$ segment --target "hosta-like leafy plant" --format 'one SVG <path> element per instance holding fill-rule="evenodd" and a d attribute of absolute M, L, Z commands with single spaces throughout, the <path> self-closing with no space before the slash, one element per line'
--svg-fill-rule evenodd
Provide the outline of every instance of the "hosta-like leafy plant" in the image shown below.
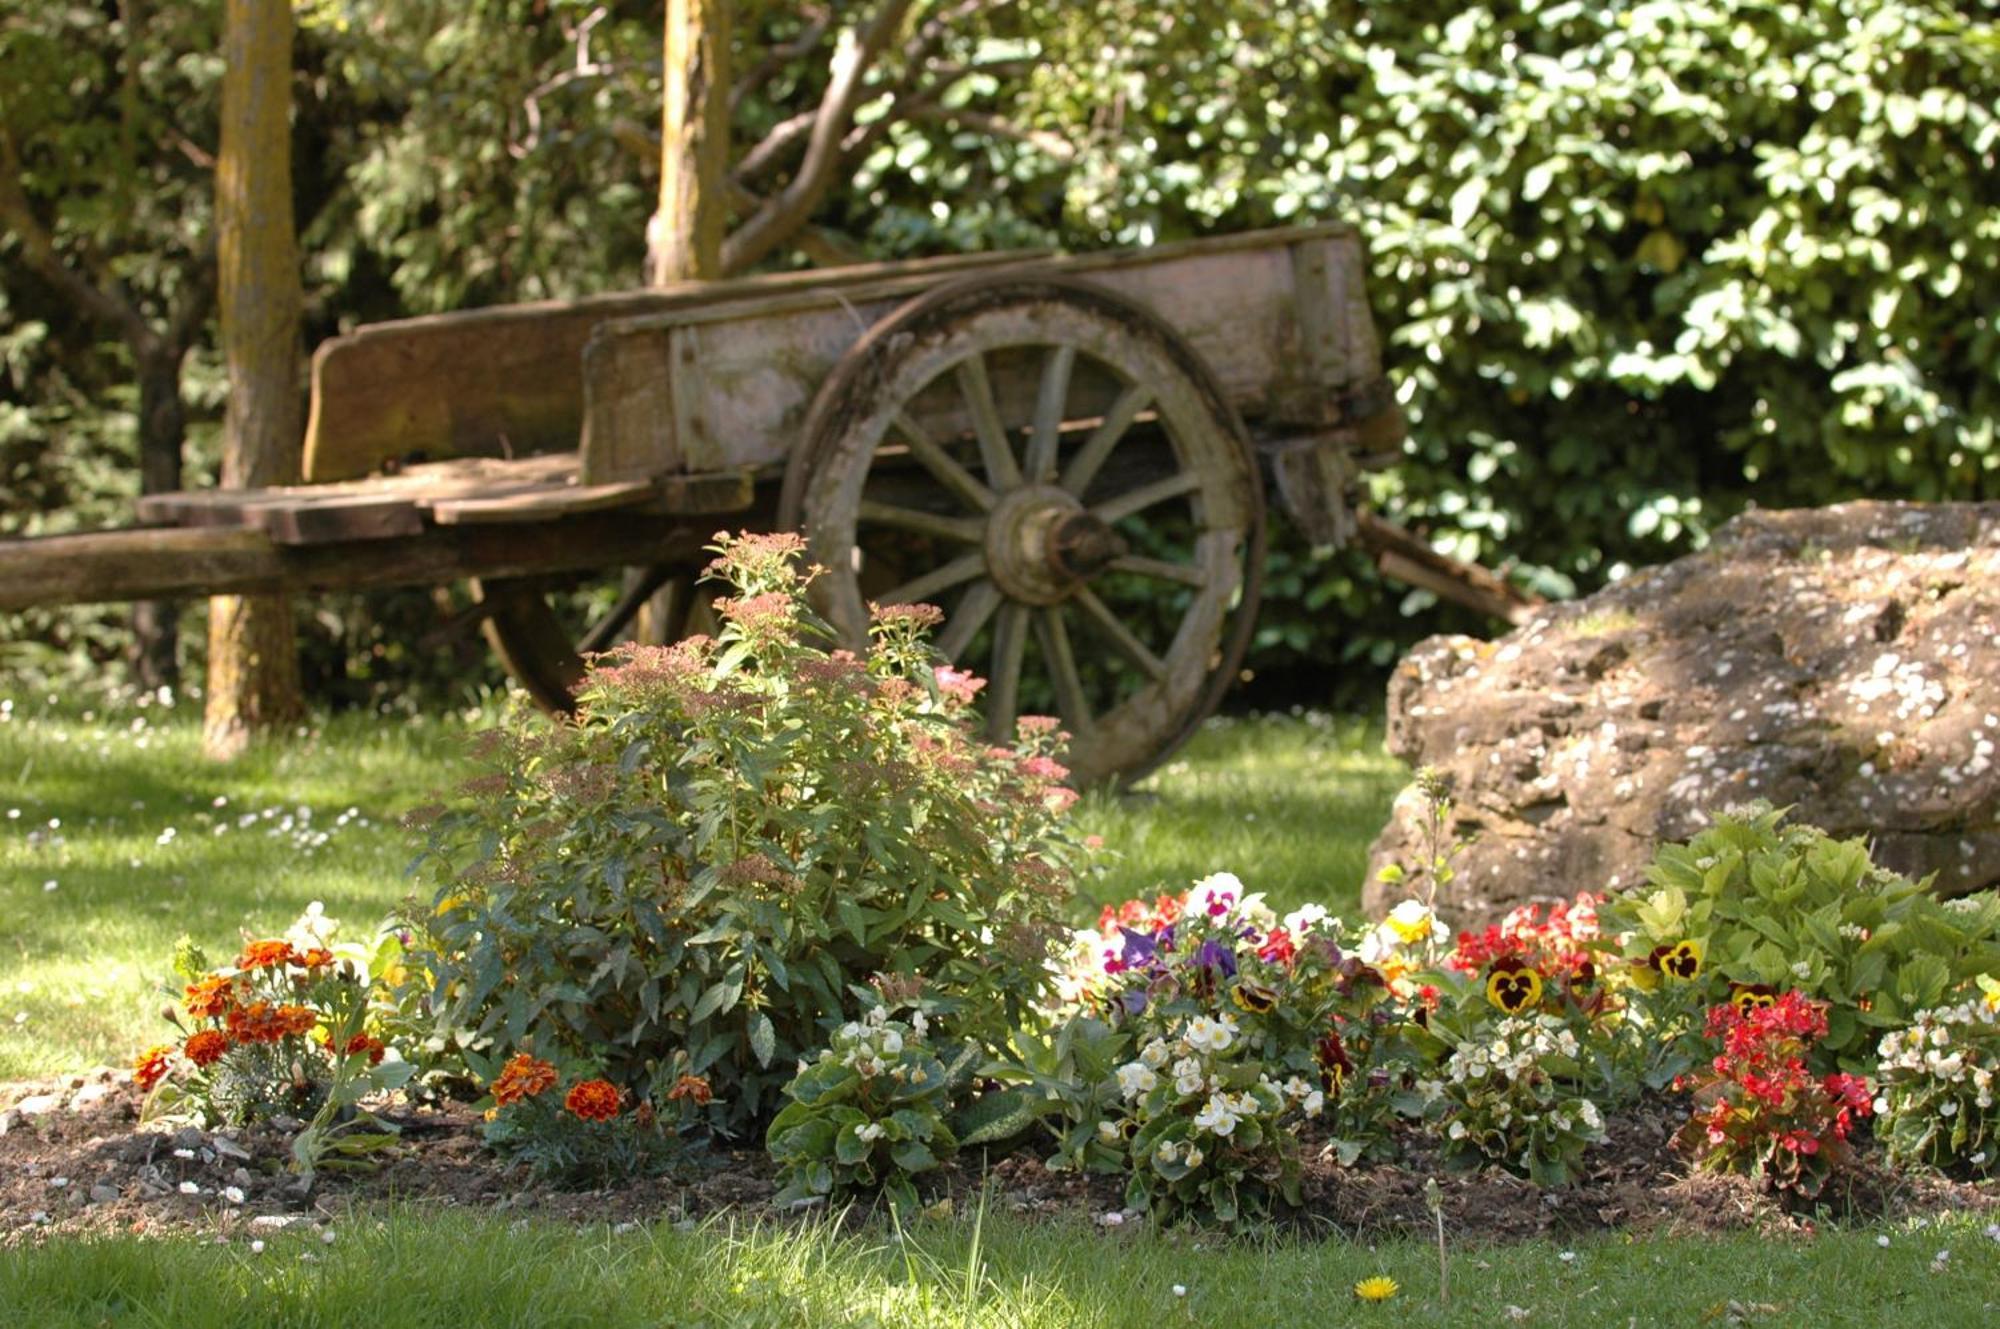
<path fill-rule="evenodd" d="M 1907 1025 L 1918 1011 L 1940 1005 L 1982 973 L 2000 971 L 2000 898 L 1991 893 L 1943 902 L 1920 884 L 1874 864 L 1862 840 L 1840 841 L 1809 825 L 1782 825 L 1783 811 L 1762 809 L 1739 815 L 1724 815 L 1686 844 L 1663 845 L 1648 872 L 1649 887 L 1612 897 L 1599 908 L 1604 933 L 1631 933 L 1625 956 L 1637 965 L 1663 948 L 1692 944 L 1700 955 L 1709 1001 L 1725 1000 L 1730 984 L 1796 991 L 1828 1003 L 1827 1030 L 1816 1049 L 1816 1065 L 1869 1069 L 1882 1031 Z"/>
<path fill-rule="evenodd" d="M 925 605 L 877 611 L 866 658 L 837 649 L 807 604 L 796 536 L 720 537 L 713 571 L 737 593 L 718 603 L 722 633 L 661 648 L 631 647 L 596 663 L 583 684 L 574 722 L 532 722 L 494 739 L 492 771 L 469 787 L 470 801 L 435 821 L 424 863 L 437 889 L 427 918 L 430 1003 L 442 1040 L 468 1050 L 524 1047 L 595 1067 L 640 1099 L 672 1068 L 713 1082 L 709 1124 L 734 1131 L 767 1121 L 797 1061 L 821 1047 L 874 981 L 949 1016 L 958 1037 L 997 1049 L 1049 982 L 1042 960 L 1070 889 L 1070 851 L 1059 817 L 1073 798 L 1053 757 L 1054 723 L 1024 720 L 1014 749 L 988 747 L 968 724 L 975 680 L 936 668 L 924 634 L 939 614 Z"/>

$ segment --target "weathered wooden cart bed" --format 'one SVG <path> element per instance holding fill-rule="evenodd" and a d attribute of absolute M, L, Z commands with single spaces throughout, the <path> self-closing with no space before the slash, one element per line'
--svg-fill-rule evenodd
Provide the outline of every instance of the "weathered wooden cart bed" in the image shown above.
<path fill-rule="evenodd" d="M 315 354 L 302 486 L 160 495 L 141 501 L 142 529 L 0 544 L 0 607 L 179 594 L 471 581 L 477 618 L 511 673 L 544 705 L 564 706 L 586 654 L 643 631 L 662 639 L 684 628 L 702 545 L 718 527 L 799 528 L 825 572 L 814 587 L 830 622 L 858 642 L 868 601 L 935 601 L 947 610 L 939 648 L 990 678 L 985 711 L 997 735 L 1029 705 L 1056 710 L 1073 733 L 1072 763 L 1083 780 L 1141 772 L 1178 744 L 1234 679 L 1255 618 L 1262 568 L 1267 470 L 1291 516 L 1317 544 L 1365 539 L 1390 571 L 1505 614 L 1520 598 L 1352 506 L 1354 478 L 1393 457 L 1403 435 L 1364 295 L 1361 247 L 1351 230 L 1328 225 L 1091 256 L 985 255 L 710 283 L 373 325 L 323 344 Z M 579 578 L 605 583 L 594 598 L 574 594 Z"/>

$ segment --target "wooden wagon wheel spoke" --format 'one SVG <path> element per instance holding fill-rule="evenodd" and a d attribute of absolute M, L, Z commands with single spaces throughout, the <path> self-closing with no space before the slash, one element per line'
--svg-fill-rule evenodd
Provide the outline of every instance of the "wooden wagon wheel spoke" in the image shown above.
<path fill-rule="evenodd" d="M 986 567 L 984 551 L 975 550 L 950 561 L 928 573 L 897 586 L 880 597 L 883 604 L 903 604 L 929 601 L 940 592 L 961 584 L 983 574 Z"/>
<path fill-rule="evenodd" d="M 1111 560 L 1107 567 L 1112 571 L 1123 572 L 1156 580 L 1169 581 L 1196 588 L 1207 585 L 1207 577 L 1201 569 L 1194 566 L 1134 555 L 1124 555 Z"/>
<path fill-rule="evenodd" d="M 957 660 L 962 658 L 974 637 L 999 606 L 1003 598 L 997 586 L 989 581 L 983 581 L 970 588 L 950 615 L 934 642 L 947 659 Z"/>
<path fill-rule="evenodd" d="M 1127 492 L 1095 506 L 1091 511 L 1106 524 L 1117 522 L 1161 503 L 1192 492 L 1201 486 L 1201 476 L 1192 472 L 1181 472 Z"/>
<path fill-rule="evenodd" d="M 978 512 L 990 511 L 995 501 L 994 493 L 932 439 L 926 431 L 905 413 L 899 413 L 893 422 L 910 453 L 941 485 L 956 496 L 967 506 Z"/>
<path fill-rule="evenodd" d="M 1123 438 L 1136 418 L 1152 403 L 1152 392 L 1144 386 L 1135 384 L 1127 387 L 1116 400 L 1096 430 L 1071 460 L 1060 481 L 1061 487 L 1081 500 L 1112 451 Z"/>
<path fill-rule="evenodd" d="M 1070 379 L 1078 355 L 1075 346 L 1063 345 L 1055 348 L 1046 356 L 1038 392 L 1031 434 L 1023 466 L 1026 478 L 1033 483 L 1050 483 L 1055 480 L 1058 444 L 1064 408 L 1068 402 Z"/>
<path fill-rule="evenodd" d="M 1262 557 L 1263 511 L 1257 462 L 1227 398 L 1191 349 L 1144 310 L 1103 289 L 1041 277 L 977 280 L 935 290 L 875 325 L 822 388 L 807 417 L 805 442 L 788 465 L 779 521 L 799 524 L 826 575 L 814 583 L 815 603 L 846 641 L 860 648 L 869 636 L 864 577 L 897 584 L 878 600 L 928 600 L 962 586 L 933 645 L 951 662 L 989 675 L 981 701 L 989 740 L 1006 742 L 1024 712 L 1054 711 L 1072 735 L 1065 760 L 1080 783 L 1147 770 L 1189 734 L 1234 676 L 1254 619 Z M 921 558 L 902 576 L 881 577 L 883 563 Z"/>
<path fill-rule="evenodd" d="M 1092 723 L 1092 715 L 1071 646 L 1064 614 L 1057 607 L 1041 607 L 1036 610 L 1035 623 L 1041 651 L 1048 665 L 1057 701 L 1058 714 L 1073 736 L 1085 735 Z"/>
<path fill-rule="evenodd" d="M 1018 486 L 1022 479 L 998 411 L 984 355 L 974 353 L 957 365 L 956 374 L 967 407 L 971 414 L 980 452 L 988 483 L 997 488 L 1010 489 Z"/>
<path fill-rule="evenodd" d="M 995 628 L 991 677 L 986 707 L 986 733 L 991 742 L 1003 742 L 1012 735 L 1019 710 L 1020 685 L 1030 619 L 1030 607 L 1020 603 L 1009 603 L 1000 609 Z"/>
<path fill-rule="evenodd" d="M 1090 588 L 1082 587 L 1074 593 L 1073 600 L 1089 619 L 1101 630 L 1119 653 L 1154 681 L 1160 681 L 1168 675 L 1168 665 L 1134 635 L 1108 606 Z"/>
<path fill-rule="evenodd" d="M 604 616 L 592 625 L 578 641 L 577 651 L 584 655 L 601 652 L 619 641 L 624 629 L 655 594 L 671 580 L 674 568 L 657 565 L 645 569 L 629 580 L 624 591 Z M 677 607 L 674 617 L 685 620 L 687 595 L 680 593 L 672 597 Z M 678 637 L 678 623 L 662 623 L 660 635 L 668 640 Z"/>
<path fill-rule="evenodd" d="M 953 518 L 923 510 L 864 500 L 859 507 L 858 515 L 862 521 L 896 528 L 914 534 L 979 545 L 985 538 L 985 524 L 975 519 Z"/>

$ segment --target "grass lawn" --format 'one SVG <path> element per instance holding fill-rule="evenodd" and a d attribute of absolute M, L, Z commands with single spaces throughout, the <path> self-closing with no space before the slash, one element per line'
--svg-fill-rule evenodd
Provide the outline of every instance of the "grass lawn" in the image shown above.
<path fill-rule="evenodd" d="M 246 1239 L 64 1238 L 0 1249 L 0 1325 L 973 1325 L 1638 1324 L 1955 1325 L 1993 1322 L 2000 1297 L 2000 1246 L 1974 1217 L 1943 1218 L 1933 1226 L 1828 1231 L 1812 1241 L 1655 1237 L 1481 1247 L 1476 1233 L 1452 1233 L 1451 1299 L 1439 1299 L 1436 1249 L 1418 1241 L 1370 1248 L 1344 1239 L 1248 1241 L 1015 1218 L 997 1203 L 991 1215 L 924 1222 L 906 1233 L 718 1222 L 686 1231 L 664 1224 L 623 1231 L 419 1209 L 351 1211 L 333 1222 L 334 1240 L 277 1232 L 256 1252 Z M 411 844 L 398 816 L 453 780 L 465 723 L 342 718 L 226 769 L 199 759 L 193 717 L 131 711 L 109 720 L 29 713 L 18 703 L 0 741 L 0 1079 L 58 1074 L 125 1058 L 158 1031 L 159 977 L 181 932 L 223 952 L 243 929 L 269 931 L 319 899 L 332 915 L 369 923 L 402 897 Z M 1109 900 L 1229 869 L 1284 908 L 1311 898 L 1352 908 L 1370 839 L 1403 777 L 1369 724 L 1310 717 L 1217 723 L 1132 799 L 1089 798 L 1081 818 L 1110 848 L 1091 893 Z M 1380 1272 L 1399 1278 L 1405 1290 L 1385 1307 L 1356 1304 L 1353 1281 Z"/>

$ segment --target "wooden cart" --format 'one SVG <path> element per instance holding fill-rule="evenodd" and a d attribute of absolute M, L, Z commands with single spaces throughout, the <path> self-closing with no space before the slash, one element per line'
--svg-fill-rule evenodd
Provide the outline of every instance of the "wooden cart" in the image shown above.
<path fill-rule="evenodd" d="M 471 582 L 475 616 L 514 678 L 545 706 L 564 707 L 587 654 L 629 637 L 642 620 L 659 639 L 676 635 L 695 600 L 701 548 L 719 527 L 797 528 L 808 537 L 822 610 L 848 639 L 861 641 L 866 602 L 929 601 L 948 610 L 937 642 L 947 656 L 990 678 L 984 709 L 996 737 L 1028 706 L 1056 710 L 1073 734 L 1072 765 L 1085 781 L 1138 773 L 1162 759 L 1210 711 L 1237 674 L 1259 603 L 1268 469 L 1290 515 L 1317 544 L 1367 540 L 1390 571 L 1504 615 L 1522 602 L 1496 580 L 1450 562 L 1351 505 L 1355 476 L 1394 457 L 1403 435 L 1363 290 L 1362 248 L 1352 230 L 1326 225 L 1089 256 L 998 254 L 788 274 L 453 314 L 363 327 L 317 349 L 302 486 L 150 496 L 139 507 L 146 528 L 0 544 L 0 607 L 175 595 Z"/>

